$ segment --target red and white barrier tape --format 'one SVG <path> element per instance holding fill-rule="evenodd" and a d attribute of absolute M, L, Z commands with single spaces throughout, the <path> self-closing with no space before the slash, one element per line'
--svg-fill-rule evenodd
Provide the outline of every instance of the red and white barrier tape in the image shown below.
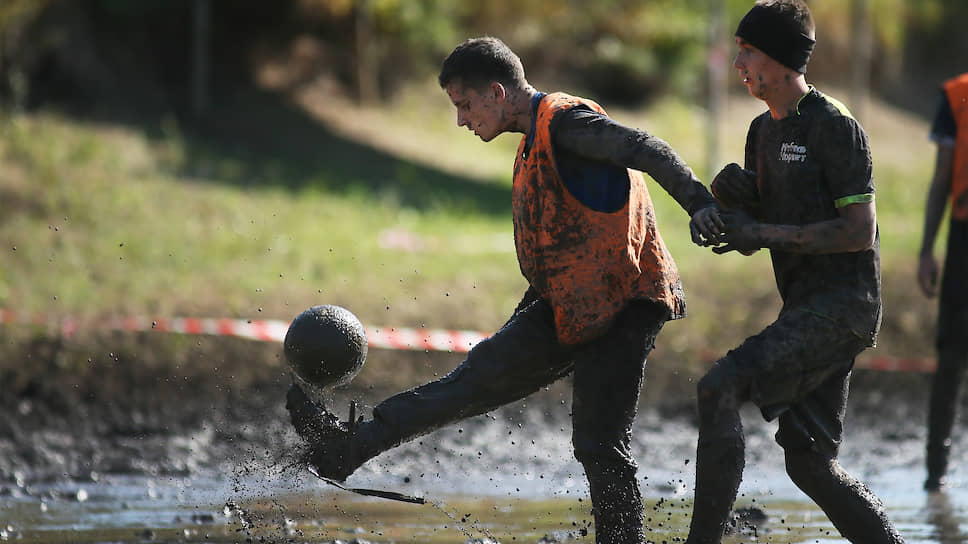
<path fill-rule="evenodd" d="M 118 317 L 104 320 L 94 328 L 106 330 L 117 330 L 134 332 L 151 331 L 199 335 L 233 336 L 256 340 L 283 342 L 290 322 L 278 320 L 251 320 L 216 318 L 188 318 L 154 319 L 131 317 Z M 365 326 L 369 348 L 397 350 L 438 351 L 464 353 L 490 335 L 481 332 L 462 330 L 428 329 Z M 884 371 L 933 372 L 936 366 L 935 360 L 930 358 L 898 358 L 875 354 L 859 356 L 856 367 Z M 54 328 L 66 337 L 72 336 L 79 328 L 77 320 L 70 318 L 56 318 L 42 314 L 29 314 L 0 309 L 0 324 L 29 324 Z M 709 354 L 703 354 L 710 358 L 715 358 Z"/>
<path fill-rule="evenodd" d="M 868 357 L 859 357 L 856 363 L 856 367 L 874 370 L 887 371 L 930 372 L 936 371 L 936 359 L 930 358 L 915 358 L 911 357 L 903 358 L 890 357 L 881 355 L 875 355 Z"/>
<path fill-rule="evenodd" d="M 117 317 L 103 320 L 94 327 L 105 330 L 116 330 L 134 332 L 151 331 L 200 335 L 233 336 L 256 340 L 283 342 L 290 323 L 282 320 L 251 320 L 216 318 L 188 318 L 154 319 L 134 317 Z M 379 349 L 466 352 L 489 335 L 479 332 L 462 330 L 420 329 L 365 326 L 369 348 Z M 29 314 L 0 309 L 0 324 L 27 324 L 53 327 L 66 337 L 72 336 L 78 329 L 78 321 L 72 318 L 56 318 L 42 314 Z"/>

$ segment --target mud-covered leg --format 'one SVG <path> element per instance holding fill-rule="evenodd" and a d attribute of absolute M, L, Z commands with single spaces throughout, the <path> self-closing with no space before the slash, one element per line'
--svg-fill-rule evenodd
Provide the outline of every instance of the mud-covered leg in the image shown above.
<path fill-rule="evenodd" d="M 583 466 L 589 483 L 595 526 L 596 544 L 637 544 L 643 542 L 643 504 L 636 477 L 637 467 L 630 450 L 631 430 L 636 414 L 646 357 L 653 348 L 655 339 L 668 313 L 666 309 L 651 303 L 640 302 L 633 304 L 620 315 L 615 325 L 607 334 L 576 352 L 572 409 L 574 454 Z"/>
<path fill-rule="evenodd" d="M 896 544 L 904 541 L 888 518 L 884 505 L 868 487 L 843 470 L 836 458 L 829 458 L 814 450 L 786 451 L 786 468 L 791 479 L 812 499 L 819 505 L 843 537 L 853 543 Z"/>
<path fill-rule="evenodd" d="M 784 449 L 786 469 L 793 482 L 819 505 L 844 538 L 854 543 L 896 544 L 904 541 L 888 518 L 883 504 L 869 488 L 846 472 L 837 460 L 847 402 L 850 373 L 840 376 L 834 376 L 817 389 L 812 395 L 781 416 L 777 440 Z M 805 430 L 810 436 L 802 435 Z"/>
<path fill-rule="evenodd" d="M 952 430 L 957 411 L 959 394 L 964 377 L 968 358 L 962 349 L 944 349 L 939 351 L 938 365 L 932 381 L 929 405 L 926 451 L 926 460 L 927 478 L 924 484 L 925 490 L 939 490 L 944 484 L 944 477 L 947 471 L 950 452 Z"/>
<path fill-rule="evenodd" d="M 959 398 L 968 365 L 968 311 L 968 284 L 964 280 L 968 265 L 968 223 L 961 221 L 951 221 L 939 297 L 936 344 L 938 361 L 932 383 L 928 409 L 926 456 L 927 479 L 924 484 L 925 490 L 934 491 L 943 487 L 949 459 L 953 426 L 958 414 Z"/>
<path fill-rule="evenodd" d="M 626 463 L 586 459 L 581 461 L 588 481 L 593 508 L 592 512 L 595 525 L 595 544 L 616 544 L 623 543 L 638 544 L 644 542 L 642 497 L 637 484 L 636 475 L 637 468 L 634 462 Z"/>
<path fill-rule="evenodd" d="M 522 398 L 555 381 L 572 370 L 571 351 L 558 343 L 550 307 L 540 298 L 518 310 L 509 322 L 493 336 L 476 345 L 461 364 L 445 377 L 390 397 L 375 407 L 373 420 L 360 423 L 356 429 L 356 442 L 362 457 L 368 459 L 402 443 L 468 417 L 482 414 Z"/>
<path fill-rule="evenodd" d="M 739 408 L 748 399 L 749 384 L 747 379 L 736 376 L 732 369 L 729 357 L 720 360 L 700 381 L 697 388 L 700 424 L 697 451 L 694 505 L 688 540 L 688 544 L 716 544 L 721 540 L 735 500 L 745 464 L 745 442 Z"/>

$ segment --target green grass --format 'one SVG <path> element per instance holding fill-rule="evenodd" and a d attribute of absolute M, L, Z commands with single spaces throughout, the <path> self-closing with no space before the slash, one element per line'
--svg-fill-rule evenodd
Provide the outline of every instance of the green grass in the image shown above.
<path fill-rule="evenodd" d="M 134 132 L 74 124 L 56 116 L 19 117 L 5 127 L 3 162 L 16 165 L 4 177 L 4 190 L 16 204 L 0 226 L 6 254 L 0 304 L 13 309 L 85 314 L 136 313 L 287 318 L 311 303 L 330 301 L 346 304 L 372 321 L 392 321 L 394 308 L 409 309 L 413 297 L 445 300 L 448 289 L 492 289 L 494 282 L 504 283 L 514 270 L 514 258 L 505 248 L 470 254 L 460 250 L 473 245 L 493 247 L 492 234 L 507 231 L 507 218 L 458 210 L 427 213 L 407 208 L 385 195 L 381 198 L 351 187 L 342 194 L 309 184 L 292 189 L 279 185 L 240 188 L 213 180 L 180 176 L 163 165 L 168 149 L 185 143 L 150 140 Z M 379 248 L 379 233 L 388 228 L 434 237 L 425 242 L 434 252 L 428 256 Z M 508 292 L 498 302 L 508 304 Z M 389 305 L 391 318 L 382 317 Z M 474 317 L 462 319 L 468 327 Z M 417 319 L 405 313 L 400 319 Z"/>
<path fill-rule="evenodd" d="M 384 109 L 360 109 L 344 102 L 301 97 L 300 108 L 260 92 L 223 105 L 209 131 L 186 131 L 167 119 L 154 126 L 137 127 L 81 122 L 53 113 L 14 116 L 0 124 L 0 238 L 4 260 L 0 272 L 0 307 L 85 318 L 107 315 L 196 316 L 288 319 L 314 303 L 346 305 L 367 324 L 494 330 L 504 320 L 525 288 L 512 249 L 509 202 L 510 170 L 517 138 L 508 134 L 487 145 L 455 125 L 452 109 L 439 89 L 421 88 Z M 923 199 L 934 158 L 925 122 L 878 106 L 868 125 L 875 155 L 886 301 L 884 348 L 897 355 L 931 355 L 925 334 L 935 306 L 914 292 L 914 256 L 919 242 Z M 690 318 L 668 326 L 654 358 L 694 363 L 698 352 L 721 353 L 774 317 L 777 301 L 768 257 L 717 256 L 689 242 L 686 214 L 655 184 L 651 185 L 662 233 L 678 263 L 690 303 Z M 611 111 L 614 117 L 667 139 L 702 174 L 706 124 L 702 111 L 668 99 L 645 111 Z M 762 106 L 750 97 L 732 96 L 722 139 L 723 162 L 739 159 L 749 120 Z M 382 248 L 379 240 L 390 232 L 418 242 L 421 252 Z"/>

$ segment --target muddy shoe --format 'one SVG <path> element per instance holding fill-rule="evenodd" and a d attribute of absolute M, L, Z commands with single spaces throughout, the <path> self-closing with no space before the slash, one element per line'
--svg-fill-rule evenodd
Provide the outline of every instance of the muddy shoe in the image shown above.
<path fill-rule="evenodd" d="M 348 425 L 342 422 L 333 414 L 327 411 L 325 407 L 311 400 L 297 384 L 292 384 L 287 394 L 286 407 L 290 414 L 291 421 L 296 431 L 309 445 L 304 460 L 315 468 L 320 476 L 342 482 L 363 463 L 357 459 L 353 445 L 353 434 Z"/>

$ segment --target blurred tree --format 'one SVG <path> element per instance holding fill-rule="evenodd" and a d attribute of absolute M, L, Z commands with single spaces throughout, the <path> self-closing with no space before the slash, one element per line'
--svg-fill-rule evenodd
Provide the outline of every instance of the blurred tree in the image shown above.
<path fill-rule="evenodd" d="M 442 59 L 464 38 L 488 34 L 502 38 L 523 57 L 531 78 L 538 84 L 586 93 L 609 104 L 637 104 L 663 93 L 673 93 L 698 103 L 708 103 L 709 34 L 714 15 L 711 0 L 557 0 L 491 0 L 487 2 L 443 0 L 204 0 L 211 10 L 206 18 L 195 0 L 0 0 L 0 96 L 30 105 L 66 101 L 113 107 L 130 102 L 151 102 L 150 110 L 191 112 L 196 105 L 255 82 L 262 62 L 299 64 L 300 84 L 317 80 L 319 75 L 339 84 L 333 87 L 367 102 L 389 98 L 401 84 L 434 76 Z M 965 69 L 968 34 L 961 31 L 962 22 L 968 19 L 968 3 L 963 0 L 867 0 L 870 61 L 857 60 L 857 42 L 850 41 L 861 21 L 850 16 L 850 4 L 839 0 L 808 0 L 818 24 L 818 45 L 809 77 L 847 85 L 852 63 L 863 62 L 870 68 L 872 86 L 881 94 L 933 86 L 941 76 Z M 720 0 L 725 7 L 722 18 L 726 31 L 725 67 L 733 56 L 732 31 L 754 0 Z M 911 80 L 911 73 L 933 84 Z M 208 26 L 192 26 L 207 19 Z M 201 30 L 193 41 L 193 27 Z"/>
<path fill-rule="evenodd" d="M 434 74 L 445 55 L 465 38 L 487 34 L 502 38 L 524 58 L 529 74 L 540 79 L 545 78 L 582 87 L 605 100 L 616 102 L 637 102 L 669 89 L 695 97 L 702 96 L 706 31 L 706 0 L 655 0 L 648 2 L 625 0 L 602 0 L 592 3 L 576 0 L 554 3 L 537 0 L 498 1 L 476 4 L 458 0 L 297 0 L 297 9 L 302 20 L 316 21 L 315 30 L 329 43 L 354 43 L 352 55 L 341 57 L 346 64 L 338 69 L 344 80 L 352 85 L 361 99 L 371 98 L 377 85 L 385 98 L 399 82 Z"/>
<path fill-rule="evenodd" d="M 898 100 L 925 115 L 933 114 L 941 83 L 946 79 L 968 70 L 968 34 L 964 30 L 968 15 L 968 3 L 963 0 L 909 0 L 905 2 L 895 0 L 891 3 L 902 3 L 898 12 L 903 13 L 903 25 L 896 31 L 893 56 L 899 67 L 893 75 L 894 87 L 882 86 L 882 89 Z M 886 9 L 876 14 L 874 18 L 891 19 L 892 13 Z"/>
<path fill-rule="evenodd" d="M 665 91 L 672 91 L 696 98 L 702 97 L 708 16 L 708 0 L 654 0 L 650 2 L 627 0 L 602 0 L 592 3 L 574 0 L 550 5 L 546 2 L 532 0 L 516 3 L 490 3 L 475 16 L 474 33 L 489 33 L 495 28 L 525 59 L 530 73 L 553 84 L 568 85 L 580 92 L 588 92 L 604 102 L 639 103 Z"/>
<path fill-rule="evenodd" d="M 341 64 L 332 68 L 355 90 L 357 98 L 363 101 L 372 101 L 390 94 L 394 85 L 403 81 L 426 76 L 458 40 L 459 26 L 471 13 L 468 3 L 458 0 L 296 0 L 295 18 L 308 29 L 318 34 L 331 48 L 352 53 L 347 55 L 332 55 L 331 62 Z"/>
<path fill-rule="evenodd" d="M 5 2 L 0 4 L 0 31 L 4 31 L 11 25 L 15 23 L 20 19 L 30 14 L 35 13 L 44 7 L 50 0 L 5 0 Z"/>
<path fill-rule="evenodd" d="M 193 66 L 192 81 L 193 92 L 192 105 L 193 113 L 197 116 L 203 114 L 208 108 L 210 88 L 210 66 L 211 62 L 210 55 L 211 29 L 211 0 L 195 0 L 192 5 L 193 19 L 192 66 Z"/>
<path fill-rule="evenodd" d="M 5 0 L 0 6 L 0 102 L 5 102 L 12 110 L 21 110 L 25 106 L 29 92 L 27 67 L 25 62 L 30 55 L 26 41 L 25 29 L 33 18 L 44 9 L 49 0 Z"/>

